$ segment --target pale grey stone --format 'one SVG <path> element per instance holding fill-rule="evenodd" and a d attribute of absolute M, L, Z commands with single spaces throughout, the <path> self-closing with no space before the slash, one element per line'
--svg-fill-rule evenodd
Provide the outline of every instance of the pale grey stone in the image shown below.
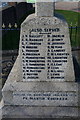
<path fill-rule="evenodd" d="M 51 3 L 52 0 L 50 2 L 45 0 L 42 3 L 42 0 L 38 0 L 36 4 L 36 13 L 35 15 L 33 14 L 26 18 L 24 22 L 22 23 L 21 27 L 20 40 L 19 51 L 19 55 L 14 65 L 4 86 L 2 92 L 3 98 L 3 102 L 4 106 L 2 108 L 2 112 L 3 118 L 55 118 L 74 117 L 78 117 L 80 112 L 79 105 L 80 107 L 79 100 L 80 97 L 78 83 L 75 83 L 74 69 L 73 64 L 72 57 L 70 40 L 69 35 L 69 31 L 67 22 L 60 15 L 54 16 L 54 8 L 53 3 Z M 56 63 L 57 60 L 62 60 L 61 62 L 59 61 Z M 54 76 L 58 76 L 55 80 Z M 61 73 L 56 75 L 55 74 L 59 72 Z M 53 56 L 52 53 L 56 53 Z M 62 61 L 66 59 L 66 62 Z M 61 70 L 63 72 L 61 72 L 57 70 Z M 53 72 L 50 70 L 54 70 Z M 53 36 L 56 35 L 57 37 Z M 57 68 L 54 67 L 57 66 Z M 63 57 L 65 58 L 60 58 Z M 37 72 L 34 71 L 36 70 Z M 52 74 L 55 73 L 54 75 Z M 37 80 L 36 78 L 37 75 Z"/>
<path fill-rule="evenodd" d="M 2 120 L 2 111 L 3 105 L 4 107 L 3 99 L 0 101 L 0 120 Z"/>
<path fill-rule="evenodd" d="M 17 69 L 17 72 L 16 69 L 19 65 L 19 57 L 18 57 L 12 70 L 12 71 L 10 72 L 14 74 L 9 75 L 8 79 L 3 89 L 3 96 L 4 104 L 7 105 L 24 105 L 28 106 L 26 105 L 44 106 L 42 105 L 47 106 L 78 106 L 78 85 L 77 83 L 69 82 L 55 82 L 51 81 L 43 82 L 44 81 L 40 82 L 35 81 L 33 82 L 16 82 L 16 80 L 21 81 L 20 78 L 21 80 L 20 74 Z M 43 94 L 41 93 L 50 94 L 51 94 L 49 98 L 50 100 L 49 102 L 48 97 L 48 96 L 49 95 L 45 96 L 45 100 L 40 100 L 38 95 L 38 97 L 36 95 L 35 97 L 32 95 L 36 93 L 37 94 Z M 37 100 L 31 100 L 30 97 L 35 98 L 34 99 L 38 98 L 39 99 Z M 59 94 L 59 96 L 53 95 L 55 94 Z M 52 97 L 52 99 L 56 98 L 56 100 L 51 100 Z M 31 96 L 27 95 L 28 94 L 32 94 Z M 43 98 L 44 96 L 41 95 L 41 98 Z M 27 101 L 26 98 L 26 97 L 29 97 Z M 67 100 L 64 99 L 67 98 Z M 15 75 L 16 73 L 16 77 Z M 62 97 L 61 95 L 62 93 Z"/>
<path fill-rule="evenodd" d="M 75 108 L 71 107 L 34 107 L 36 108 L 32 107 L 30 107 L 26 106 L 28 107 L 24 106 L 5 106 L 3 109 L 3 117 L 6 118 L 62 118 L 66 117 L 70 118 L 74 117 L 75 118 L 79 116 L 78 112 L 78 108 L 74 107 Z"/>
<path fill-rule="evenodd" d="M 75 81 L 74 70 L 73 66 L 71 50 L 71 46 L 70 42 L 68 26 L 65 20 L 62 19 L 58 17 L 39 17 L 32 15 L 31 15 L 22 23 L 21 32 L 21 41 L 23 35 L 25 36 L 26 35 L 28 36 L 27 39 L 28 39 L 27 44 L 27 46 L 32 46 L 29 44 L 34 42 L 28 40 L 32 38 L 29 38 L 29 35 L 38 36 L 42 36 L 38 38 L 37 39 L 42 39 L 43 41 L 39 42 L 42 44 L 37 46 L 38 48 L 35 50 L 39 50 L 40 55 L 38 56 L 37 54 L 37 57 L 45 57 L 45 66 L 37 76 L 38 77 L 36 80 L 34 75 L 34 79 L 30 79 L 28 74 L 27 76 L 27 72 L 24 72 L 25 76 L 25 78 L 21 80 L 26 81 Z M 53 41 L 55 42 L 49 41 L 52 43 L 50 44 L 55 43 L 55 44 L 59 43 L 56 46 L 62 46 L 62 48 L 56 48 L 53 49 L 53 53 L 57 54 L 55 55 L 50 56 L 55 58 L 53 60 L 53 62 L 50 63 L 49 61 L 49 64 L 53 63 L 51 64 L 57 63 L 55 61 L 58 60 L 56 61 L 62 60 L 62 62 L 58 62 L 58 64 L 60 63 L 62 64 L 59 68 L 58 70 L 62 70 L 63 72 L 60 73 L 60 79 L 58 78 L 49 78 L 49 79 L 47 78 L 48 70 L 48 64 L 47 60 L 48 60 L 47 56 L 48 46 L 48 39 L 52 40 L 52 35 L 56 35 L 56 36 L 60 35 L 65 37 L 57 37 L 57 39 L 64 39 L 61 41 Z M 26 61 L 26 60 L 30 61 L 29 57 L 36 57 L 36 55 L 32 56 L 30 54 L 27 59 L 26 56 L 26 50 L 31 50 L 29 49 L 30 48 L 26 49 L 26 44 L 24 49 L 23 47 L 22 49 L 22 43 L 20 43 L 20 55 L 21 59 L 25 61 Z M 28 64 L 27 66 L 26 63 L 26 62 L 22 62 L 26 68 L 24 69 L 27 69 L 27 67 L 36 67 L 33 65 L 29 65 L 29 63 L 36 64 L 38 64 L 38 62 L 27 62 L 27 64 Z M 54 52 L 54 51 L 58 51 L 56 50 L 64 50 L 64 52 Z M 47 35 L 49 32 L 51 37 L 48 38 Z M 24 43 L 24 44 L 26 43 L 26 39 L 24 36 Z M 24 51 L 25 56 L 23 55 L 22 50 Z M 67 60 L 67 62 L 63 62 L 63 60 Z M 34 53 L 32 52 L 27 52 L 32 54 Z M 59 57 L 64 57 L 61 59 L 59 59 Z M 25 58 L 23 59 L 22 59 L 22 55 Z M 56 39 L 56 37 L 53 37 L 53 39 Z M 34 59 L 30 58 L 32 59 L 30 60 L 36 60 Z M 35 36 L 34 39 L 35 39 L 37 38 Z M 24 66 L 22 64 L 22 69 L 23 67 Z M 42 30 L 41 31 L 41 32 L 38 31 Z M 54 30 L 54 32 L 51 31 Z M 52 45 L 53 46 L 55 46 L 56 45 Z M 36 52 L 35 52 L 36 54 L 38 53 Z M 56 66 L 52 65 L 54 67 Z M 36 70 L 34 69 L 33 69 L 34 71 Z M 60 44 L 61 42 L 61 45 L 59 45 Z M 60 53 L 61 55 L 58 54 Z M 63 53 L 64 55 L 61 54 Z M 65 58 L 67 59 L 62 59 Z M 38 72 L 33 72 L 36 73 Z M 49 76 L 51 77 L 50 74 Z M 51 67 L 51 65 L 49 66 Z M 55 68 L 54 70 L 56 70 Z M 31 73 L 30 71 L 29 73 Z M 55 71 L 54 73 L 56 73 Z M 60 31 L 57 31 L 58 30 Z M 37 31 L 39 32 L 36 32 Z M 41 63 L 42 65 L 42 62 Z M 51 72 L 50 73 L 51 75 Z"/>
<path fill-rule="evenodd" d="M 40 16 L 39 17 L 43 16 L 44 18 L 44 16 L 49 17 L 53 17 L 54 15 L 54 5 L 55 3 L 49 1 L 47 2 L 43 2 L 45 1 L 39 2 L 37 0 L 35 10 L 36 13 L 36 16 Z"/>

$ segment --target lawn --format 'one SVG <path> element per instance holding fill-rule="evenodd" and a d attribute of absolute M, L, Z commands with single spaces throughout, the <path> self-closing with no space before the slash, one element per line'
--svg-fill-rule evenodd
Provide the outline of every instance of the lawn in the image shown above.
<path fill-rule="evenodd" d="M 80 13 L 78 12 L 71 11 L 67 10 L 56 10 L 55 12 L 62 14 L 68 23 L 70 27 L 71 23 L 73 27 L 74 25 L 74 28 L 77 23 L 78 25 Z"/>
<path fill-rule="evenodd" d="M 80 35 L 80 28 L 75 27 L 77 26 L 80 27 L 79 22 L 80 24 L 79 19 L 80 21 L 79 17 L 80 19 L 80 13 L 66 10 L 57 10 L 54 12 L 62 14 L 65 18 L 67 20 L 69 27 L 72 27 L 71 26 L 75 28 L 71 29 L 70 28 L 71 39 L 71 45 L 75 47 L 78 46 L 80 46 L 80 39 L 79 41 Z M 20 31 L 16 29 L 14 30 L 11 31 L 11 30 L 6 33 L 2 38 L 2 48 L 3 50 L 18 49 L 19 47 L 20 32 Z M 18 23 L 18 27 L 20 30 L 20 26 L 21 24 L 24 20 L 29 14 L 34 13 L 34 11 L 28 11 L 30 12 L 26 13 L 26 15 L 24 15 L 22 19 L 19 21 L 18 21 L 17 25 Z"/>
<path fill-rule="evenodd" d="M 78 12 L 71 11 L 67 10 L 57 10 L 54 12 L 62 14 L 68 23 L 70 30 L 69 28 L 70 32 L 70 37 L 71 35 L 70 39 L 71 37 L 71 44 L 73 47 L 77 47 L 80 46 L 80 13 Z"/>

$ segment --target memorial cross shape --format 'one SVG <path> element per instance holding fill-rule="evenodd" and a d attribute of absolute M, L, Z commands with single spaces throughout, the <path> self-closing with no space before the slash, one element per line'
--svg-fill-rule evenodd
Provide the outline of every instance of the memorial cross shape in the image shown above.
<path fill-rule="evenodd" d="M 25 20 L 21 25 L 20 42 L 19 51 L 19 55 L 10 74 L 2 92 L 3 94 L 3 99 L 4 103 L 3 110 L 3 116 L 7 118 L 39 118 L 65 118 L 69 116 L 71 118 L 78 116 L 78 85 L 79 84 L 75 83 L 75 79 L 73 65 L 71 50 L 71 46 L 70 42 L 68 25 L 64 18 L 59 15 L 54 14 L 54 2 L 51 1 L 53 0 L 37 0 L 36 3 L 36 13 L 28 16 Z M 14 110 L 14 115 L 13 113 Z"/>
<path fill-rule="evenodd" d="M 33 19 L 29 16 L 22 24 L 22 32 L 21 34 L 22 38 L 21 42 L 22 48 L 21 52 L 22 54 L 22 64 L 23 76 L 22 80 L 25 81 L 65 81 L 74 81 L 74 75 L 72 59 L 71 51 L 71 47 L 70 43 L 68 26 L 65 20 L 62 19 L 54 16 L 54 2 L 51 0 L 50 1 L 46 0 L 38 0 L 36 1 L 35 12 L 36 10 L 34 17 L 33 15 Z M 27 23 L 28 25 L 25 24 Z"/>
<path fill-rule="evenodd" d="M 40 16 L 45 17 L 53 17 L 54 15 L 54 4 L 53 0 L 36 0 L 36 1 L 35 5 L 36 3 L 35 10 L 36 16 L 42 17 Z"/>

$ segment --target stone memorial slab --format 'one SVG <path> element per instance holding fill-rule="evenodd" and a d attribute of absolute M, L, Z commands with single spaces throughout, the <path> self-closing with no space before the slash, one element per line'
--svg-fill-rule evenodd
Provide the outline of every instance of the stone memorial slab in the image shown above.
<path fill-rule="evenodd" d="M 55 106 L 53 107 L 58 106 L 75 106 L 75 105 L 77 106 L 78 101 L 78 97 L 76 92 L 68 92 L 62 91 L 64 92 L 14 92 L 13 95 L 13 103 L 16 105 L 24 105 L 39 106 L 52 106 L 50 107 Z"/>
<path fill-rule="evenodd" d="M 21 28 L 21 40 L 20 47 L 22 63 L 22 77 L 23 75 L 22 81 L 75 81 L 74 71 L 71 52 L 71 47 L 70 42 L 68 25 L 66 21 L 65 20 L 54 16 L 53 10 L 54 8 L 52 2 L 37 2 L 36 5 L 36 16 L 32 15 L 30 16 L 22 23 Z M 50 12 L 50 13 L 47 12 L 51 11 Z M 47 10 L 44 10 L 45 9 Z"/>
<path fill-rule="evenodd" d="M 49 0 L 37 0 L 36 3 L 36 13 L 31 15 L 27 17 L 23 23 L 21 25 L 20 41 L 19 50 L 19 55 L 5 84 L 2 91 L 3 97 L 4 106 L 3 109 L 3 118 L 53 118 L 78 117 L 79 103 L 78 99 L 79 97 L 78 87 L 78 83 L 75 83 L 75 79 L 73 63 L 71 50 L 71 46 L 70 42 L 68 25 L 66 21 L 62 16 L 54 14 L 54 4 L 52 0 L 48 1 Z"/>

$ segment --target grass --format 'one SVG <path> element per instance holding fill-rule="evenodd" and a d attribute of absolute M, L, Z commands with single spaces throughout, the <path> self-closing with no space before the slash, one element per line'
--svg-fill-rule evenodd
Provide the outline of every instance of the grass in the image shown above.
<path fill-rule="evenodd" d="M 71 11 L 67 10 L 57 10 L 54 12 L 62 14 L 66 20 L 68 24 L 69 28 L 72 26 L 73 27 L 75 28 L 71 30 L 71 29 L 68 30 L 70 30 L 71 38 L 71 43 L 72 47 L 76 47 L 80 46 L 80 28 L 76 28 L 76 26 L 80 27 L 80 20 L 79 22 L 80 18 L 80 13 L 78 12 Z"/>
<path fill-rule="evenodd" d="M 14 49 L 18 49 L 19 47 L 20 32 L 19 30 L 12 30 L 14 31 L 9 31 L 3 36 L 2 41 L 2 49 L 5 50 L 6 49 L 7 50 Z M 69 26 L 70 27 L 72 23 L 73 28 L 74 26 L 75 28 L 76 24 L 80 27 L 79 23 L 80 23 L 79 21 L 80 15 L 80 13 L 67 10 L 56 10 L 55 12 L 59 13 L 63 15 L 67 21 Z M 72 46 L 77 47 L 75 46 L 80 46 L 80 28 L 79 29 L 78 27 L 77 31 L 76 33 L 76 29 L 72 29 L 72 33 L 71 42 Z M 19 29 L 21 24 L 28 15 L 34 13 L 34 10 L 30 10 L 30 11 L 26 13 L 27 14 L 23 16 L 22 19 L 17 22 Z M 70 29 L 70 33 L 71 33 L 71 29 Z"/>
<path fill-rule="evenodd" d="M 77 25 L 79 21 L 78 17 L 80 16 L 80 13 L 78 12 L 71 11 L 67 10 L 56 10 L 55 12 L 62 14 L 68 23 L 70 27 L 72 23 L 72 26 L 75 26 L 77 22 Z"/>

